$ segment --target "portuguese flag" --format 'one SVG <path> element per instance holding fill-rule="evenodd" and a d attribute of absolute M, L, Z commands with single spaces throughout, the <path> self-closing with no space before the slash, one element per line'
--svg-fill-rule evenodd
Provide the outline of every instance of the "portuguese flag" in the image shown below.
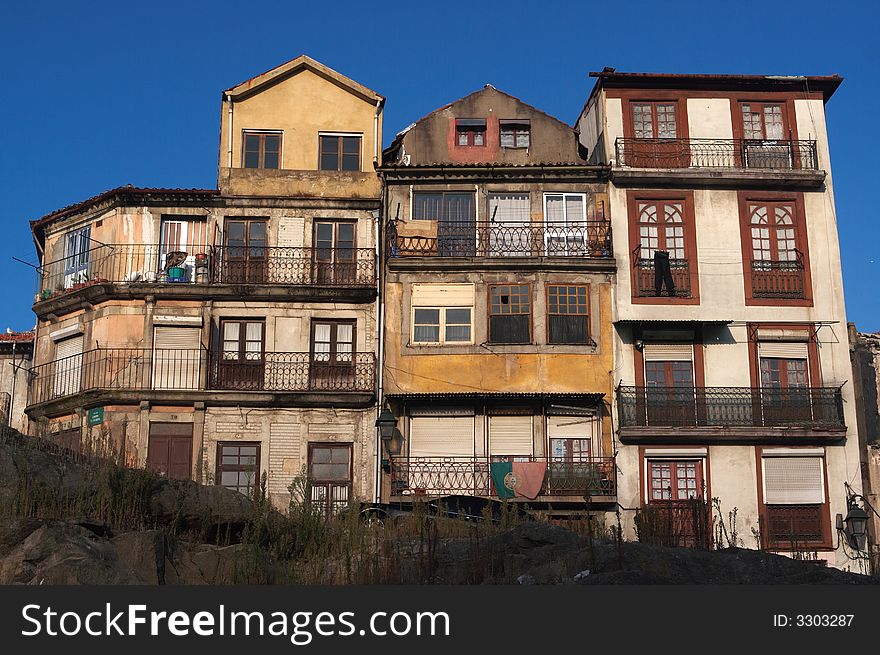
<path fill-rule="evenodd" d="M 490 471 L 495 493 L 501 499 L 509 499 L 515 495 L 534 500 L 540 493 L 546 473 L 546 462 L 491 462 Z"/>

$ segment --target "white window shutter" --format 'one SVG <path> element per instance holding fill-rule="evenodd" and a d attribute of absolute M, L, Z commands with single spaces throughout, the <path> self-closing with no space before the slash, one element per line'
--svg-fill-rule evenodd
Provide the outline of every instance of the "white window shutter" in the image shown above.
<path fill-rule="evenodd" d="M 819 457 L 763 457 L 764 477 L 764 503 L 769 504 L 789 505 L 794 504 L 820 504 L 824 502 L 823 460 Z"/>

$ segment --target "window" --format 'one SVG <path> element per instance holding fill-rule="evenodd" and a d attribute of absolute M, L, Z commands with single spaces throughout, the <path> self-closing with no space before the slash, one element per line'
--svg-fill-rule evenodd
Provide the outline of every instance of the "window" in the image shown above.
<path fill-rule="evenodd" d="M 486 145 L 486 119 L 456 119 L 456 144 L 459 146 L 482 146 Z"/>
<path fill-rule="evenodd" d="M 319 169 L 326 171 L 361 171 L 361 146 L 362 136 L 356 135 L 321 134 L 319 138 Z"/>
<path fill-rule="evenodd" d="M 824 462 L 821 456 L 762 456 L 763 476 L 764 528 L 768 545 L 796 548 L 801 545 L 809 543 L 815 544 L 825 542 L 828 511 L 825 496 L 824 473 Z"/>
<path fill-rule="evenodd" d="M 490 285 L 490 294 L 489 339 L 490 343 L 507 344 L 520 344 L 531 343 L 531 312 L 530 289 L 529 285 Z"/>
<path fill-rule="evenodd" d="M 572 286 L 550 285 L 548 289 L 548 344 L 586 344 L 590 342 L 589 333 L 589 318 L 588 314 L 589 292 L 588 286 Z"/>
<path fill-rule="evenodd" d="M 218 388 L 225 389 L 258 390 L 263 389 L 264 375 L 264 321 L 229 319 L 221 319 L 220 328 L 221 349 L 217 371 Z"/>
<path fill-rule="evenodd" d="M 232 443 L 220 442 L 217 448 L 217 483 L 221 486 L 240 492 L 248 496 L 253 496 L 258 487 L 260 474 L 260 444 L 253 442 L 238 442 Z"/>
<path fill-rule="evenodd" d="M 472 343 L 472 308 L 432 308 L 414 307 L 413 312 L 413 328 L 412 339 L 413 343 L 418 344 Z"/>
<path fill-rule="evenodd" d="M 542 254 L 540 247 L 536 247 L 532 238 L 534 233 L 530 225 L 530 195 L 526 193 L 489 193 L 487 205 L 488 232 L 487 255 L 492 256 L 526 256 Z"/>
<path fill-rule="evenodd" d="M 762 103 L 742 103 L 741 107 L 743 123 L 743 137 L 748 140 L 780 140 L 785 138 L 785 112 L 782 104 Z"/>
<path fill-rule="evenodd" d="M 758 341 L 757 348 L 762 404 L 762 416 L 763 422 L 766 426 L 808 423 L 812 420 L 811 397 L 809 390 L 809 348 L 807 342 L 766 342 Z"/>
<path fill-rule="evenodd" d="M 645 343 L 643 349 L 646 409 L 648 424 L 660 426 L 690 426 L 695 425 L 694 356 L 693 346 L 689 344 L 655 343 Z"/>
<path fill-rule="evenodd" d="M 314 228 L 314 278 L 318 284 L 331 284 L 346 285 L 353 284 L 357 277 L 356 246 L 355 233 L 356 223 L 349 221 L 332 221 L 316 220 Z"/>
<path fill-rule="evenodd" d="M 640 303 L 698 304 L 699 279 L 695 243 L 695 233 L 692 192 L 676 197 L 665 197 L 660 194 L 643 194 L 639 192 L 628 192 L 627 197 L 630 243 L 632 258 L 632 292 L 633 302 Z"/>
<path fill-rule="evenodd" d="M 473 192 L 414 192 L 412 203 L 412 220 L 437 220 L 437 255 L 442 256 L 474 256 L 476 252 L 475 198 Z"/>
<path fill-rule="evenodd" d="M 281 140 L 282 134 L 278 132 L 257 132 L 245 131 L 243 134 L 244 168 L 280 169 Z"/>
<path fill-rule="evenodd" d="M 681 501 L 703 498 L 703 476 L 701 460 L 648 460 L 648 503 L 658 502 Z"/>
<path fill-rule="evenodd" d="M 544 198 L 545 236 L 547 255 L 560 254 L 587 253 L 586 234 L 586 195 L 577 193 L 545 193 Z"/>
<path fill-rule="evenodd" d="M 334 514 L 348 505 L 350 500 L 352 472 L 351 461 L 351 445 L 347 444 L 321 445 L 313 443 L 309 445 L 309 481 L 311 486 L 310 499 L 322 512 L 328 515 Z"/>
<path fill-rule="evenodd" d="M 65 237 L 65 258 L 64 262 L 65 288 L 70 288 L 73 284 L 88 281 L 90 252 L 92 247 L 91 230 L 90 225 L 67 233 Z"/>
<path fill-rule="evenodd" d="M 529 461 L 534 452 L 533 437 L 533 416 L 529 414 L 522 414 L 518 415 L 496 415 L 488 417 L 489 450 L 492 461 Z"/>
<path fill-rule="evenodd" d="M 336 390 L 342 391 L 354 390 L 356 380 L 354 363 L 355 357 L 355 321 L 324 319 L 311 321 L 311 351 L 310 382 L 312 389 Z"/>
<path fill-rule="evenodd" d="M 752 246 L 752 256 L 754 261 L 794 262 L 797 258 L 795 231 L 794 206 L 790 203 L 771 203 L 753 204 L 749 203 Z"/>
<path fill-rule="evenodd" d="M 635 102 L 631 104 L 633 121 L 634 137 L 638 139 L 673 139 L 677 138 L 676 113 L 676 104 L 672 102 Z"/>
<path fill-rule="evenodd" d="M 421 344 L 472 343 L 472 323 L 474 296 L 474 286 L 470 284 L 439 285 L 435 284 L 414 284 L 412 290 L 412 343 Z"/>
<path fill-rule="evenodd" d="M 267 223 L 265 219 L 226 219 L 225 247 L 219 270 L 219 281 L 230 283 L 265 283 L 268 277 Z"/>
<path fill-rule="evenodd" d="M 506 148 L 528 148 L 530 145 L 530 120 L 500 120 L 500 139 L 501 147 Z"/>

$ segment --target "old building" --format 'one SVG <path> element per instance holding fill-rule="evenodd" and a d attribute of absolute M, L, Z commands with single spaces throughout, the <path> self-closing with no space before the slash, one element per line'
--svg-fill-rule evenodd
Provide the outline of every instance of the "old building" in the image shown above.
<path fill-rule="evenodd" d="M 286 506 L 289 486 L 296 478 L 309 479 L 311 499 L 330 508 L 374 496 L 376 280 L 376 238 L 381 186 L 374 170 L 380 160 L 383 97 L 306 56 L 302 56 L 223 92 L 217 190 L 118 188 L 31 222 L 42 266 L 39 292 L 33 307 L 38 319 L 33 379 L 27 411 L 39 432 L 71 445 L 121 453 L 128 464 L 153 468 L 169 476 L 218 483 L 250 494 L 263 479 L 275 504 Z"/>
<path fill-rule="evenodd" d="M 880 334 L 862 333 L 858 332 L 854 324 L 849 323 L 849 343 L 852 354 L 853 376 L 861 457 L 863 494 L 869 519 L 870 534 L 876 557 L 880 557 L 880 548 L 878 538 L 880 534 L 880 489 Z M 875 566 L 880 566 L 880 560 L 877 560 Z"/>
<path fill-rule="evenodd" d="M 613 374 L 612 294 L 615 269 L 605 189 L 608 167 L 586 163 L 572 127 L 489 85 L 433 112 L 399 133 L 386 152 L 380 174 L 385 184 L 382 389 L 384 401 L 397 420 L 397 434 L 385 442 L 383 500 L 405 504 L 424 498 L 448 495 L 506 498 L 553 512 L 584 512 L 588 495 L 594 508 L 613 508 L 616 482 L 610 415 Z"/>
<path fill-rule="evenodd" d="M 0 333 L 0 425 L 11 427 L 23 433 L 28 433 L 28 419 L 24 412 L 27 402 L 28 384 L 33 352 L 34 332 L 15 332 L 8 329 L 6 333 Z"/>
<path fill-rule="evenodd" d="M 718 498 L 715 520 L 723 519 L 729 532 L 734 507 L 740 544 L 824 560 L 839 567 L 855 566 L 841 543 L 836 518 L 847 513 L 847 495 L 860 489 L 859 450 L 829 152 L 824 109 L 842 78 L 620 73 L 609 69 L 592 74 L 597 80 L 576 125 L 591 162 L 610 162 L 609 201 L 617 268 L 614 321 L 618 494 L 630 535 L 637 515 L 675 517 L 676 507 Z M 682 534 L 697 529 L 686 510 L 680 513 Z"/>

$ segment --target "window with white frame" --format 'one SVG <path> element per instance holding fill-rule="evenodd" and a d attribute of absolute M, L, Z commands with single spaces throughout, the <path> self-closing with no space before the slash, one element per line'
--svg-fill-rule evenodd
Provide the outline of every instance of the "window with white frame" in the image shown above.
<path fill-rule="evenodd" d="M 419 345 L 466 344 L 473 342 L 473 318 L 474 286 L 470 284 L 437 285 L 433 284 L 414 284 L 412 292 L 411 343 Z"/>
<path fill-rule="evenodd" d="M 560 254 L 581 253 L 586 251 L 586 230 L 582 227 L 578 229 L 571 229 L 577 226 L 585 226 L 587 218 L 587 201 L 586 194 L 578 193 L 544 193 L 544 200 L 545 240 L 548 254 Z"/>

